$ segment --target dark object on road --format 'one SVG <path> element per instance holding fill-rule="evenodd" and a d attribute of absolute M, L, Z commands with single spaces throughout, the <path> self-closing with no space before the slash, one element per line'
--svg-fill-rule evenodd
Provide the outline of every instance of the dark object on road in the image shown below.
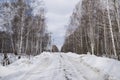
<path fill-rule="evenodd" d="M 59 52 L 59 50 L 56 45 L 52 45 L 52 52 Z"/>
<path fill-rule="evenodd" d="M 7 53 L 4 53 L 3 62 L 3 66 L 6 66 L 10 64 L 10 63 Z"/>

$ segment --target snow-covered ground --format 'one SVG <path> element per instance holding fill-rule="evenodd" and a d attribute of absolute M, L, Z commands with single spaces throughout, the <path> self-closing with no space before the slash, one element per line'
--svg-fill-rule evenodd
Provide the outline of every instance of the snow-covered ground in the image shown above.
<path fill-rule="evenodd" d="M 15 55 L 11 53 L 9 53 L 8 55 L 7 53 L 8 59 L 9 57 L 10 63 L 11 63 L 15 61 L 16 61 L 18 56 Z M 0 64 L 2 64 L 4 55 L 1 53 L 0 54 Z"/>
<path fill-rule="evenodd" d="M 18 56 L 20 55 L 16 55 L 13 53 L 8 53 L 7 55 L 9 59 L 10 63 L 12 63 L 16 61 L 17 59 L 18 61 Z M 3 62 L 4 55 L 1 53 L 0 54 L 0 64 L 4 63 Z M 24 55 L 22 53 L 21 58 L 23 59 L 24 58 L 28 58 L 30 56 Z M 32 57 L 32 56 L 31 55 L 31 57 Z"/>
<path fill-rule="evenodd" d="M 34 57 L 30 59 L 24 58 L 21 59 L 16 61 L 15 62 L 8 66 L 4 67 L 0 65 L 0 80 L 120 80 L 120 73 L 119 75 L 120 69 L 120 62 L 115 60 L 106 58 L 98 57 L 97 57 L 93 55 L 79 55 L 72 53 L 53 53 L 45 52 L 40 55 Z"/>

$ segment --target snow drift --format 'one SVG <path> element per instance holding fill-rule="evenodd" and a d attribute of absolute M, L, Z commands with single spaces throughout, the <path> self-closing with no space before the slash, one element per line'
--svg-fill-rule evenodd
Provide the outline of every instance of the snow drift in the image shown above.
<path fill-rule="evenodd" d="M 21 59 L 16 61 L 10 65 L 5 67 L 4 68 L 1 64 L 0 67 L 0 80 L 119 80 L 120 78 L 120 73 L 119 75 L 120 69 L 120 62 L 115 60 L 101 57 L 99 57 L 92 55 L 80 55 L 73 53 L 53 53 L 45 52 L 37 56 L 33 57 L 29 59 L 25 58 L 21 58 Z"/>

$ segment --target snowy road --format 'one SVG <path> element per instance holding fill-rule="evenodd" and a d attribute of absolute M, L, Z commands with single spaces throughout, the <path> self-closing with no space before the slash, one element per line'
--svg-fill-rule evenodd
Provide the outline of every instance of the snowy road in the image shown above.
<path fill-rule="evenodd" d="M 25 72 L 24 71 L 18 72 L 18 75 L 17 73 L 6 76 L 0 80 L 115 80 L 117 79 L 112 79 L 112 77 L 110 75 L 106 74 L 99 70 L 95 68 L 90 66 L 89 64 L 85 63 L 82 59 L 82 57 L 77 58 L 79 57 L 73 57 L 66 54 L 60 53 L 51 53 L 47 54 L 44 54 L 38 57 L 37 56 L 36 63 L 37 65 L 34 66 L 29 70 Z"/>

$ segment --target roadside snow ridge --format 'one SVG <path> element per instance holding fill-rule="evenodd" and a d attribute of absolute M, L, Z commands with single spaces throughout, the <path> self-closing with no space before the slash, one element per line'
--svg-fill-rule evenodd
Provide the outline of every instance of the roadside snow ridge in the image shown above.
<path fill-rule="evenodd" d="M 96 67 L 95 66 L 88 62 L 91 60 L 91 56 L 93 60 L 95 59 L 97 62 L 98 57 L 89 55 L 79 55 L 71 53 L 51 53 L 45 52 L 29 60 L 27 59 L 22 59 L 6 67 L 6 70 L 5 67 L 3 71 L 7 71 L 5 75 L 1 75 L 3 73 L 0 71 L 0 79 L 1 80 L 120 80 L 119 75 L 116 76 L 111 74 L 106 71 Z M 115 61 L 120 65 L 120 62 L 118 61 L 119 62 Z M 104 60 L 110 60 L 108 59 L 104 58 L 106 59 Z M 8 72 L 9 70 L 13 72 Z M 93 64 L 94 64 L 95 61 L 93 61 Z M 101 60 L 102 62 L 102 57 Z M 88 61 L 86 60 L 89 59 Z M 113 61 L 112 59 L 111 61 Z M 108 66 L 107 64 L 106 66 Z M 3 68 L 0 69 L 1 70 Z M 3 72 L 4 73 L 6 72 Z"/>

